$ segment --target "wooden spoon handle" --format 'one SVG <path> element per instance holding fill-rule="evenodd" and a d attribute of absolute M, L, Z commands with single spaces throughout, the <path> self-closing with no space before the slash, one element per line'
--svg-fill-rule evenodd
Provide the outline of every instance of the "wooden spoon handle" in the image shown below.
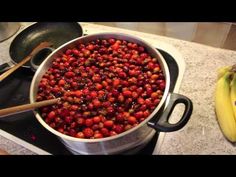
<path fill-rule="evenodd" d="M 7 71 L 5 72 L 1 75 L 0 76 L 0 81 L 4 80 L 4 79 L 20 67 L 30 60 L 34 54 L 43 48 L 48 47 L 52 44 L 48 42 L 43 42 L 41 43 L 37 46 L 37 47 L 33 49 L 31 53 L 20 62 Z"/>
<path fill-rule="evenodd" d="M 48 100 L 44 101 L 36 102 L 35 103 L 22 105 L 8 108 L 0 110 L 0 117 L 6 116 L 18 113 L 23 112 L 37 108 L 50 105 L 57 103 L 60 99 L 61 98 L 57 98 L 55 99 Z"/>
<path fill-rule="evenodd" d="M 27 57 L 17 64 L 12 67 L 12 68 L 5 72 L 1 75 L 0 76 L 0 81 L 4 80 L 4 79 L 16 70 L 23 65 L 28 61 L 31 59 L 32 55 L 28 55 Z"/>

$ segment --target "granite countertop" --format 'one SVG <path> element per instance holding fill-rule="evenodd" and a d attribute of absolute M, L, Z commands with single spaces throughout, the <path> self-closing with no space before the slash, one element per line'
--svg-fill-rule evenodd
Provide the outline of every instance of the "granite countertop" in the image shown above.
<path fill-rule="evenodd" d="M 166 42 L 176 48 L 182 55 L 186 63 L 186 68 L 182 82 L 179 91 L 179 93 L 184 95 L 191 99 L 194 107 L 192 115 L 187 125 L 182 129 L 178 131 L 165 134 L 164 140 L 159 151 L 159 154 L 236 154 L 236 147 L 235 147 L 223 137 L 216 119 L 214 107 L 214 92 L 217 73 L 217 69 L 223 66 L 236 64 L 236 51 L 221 49 L 199 44 L 166 37 L 133 31 L 117 28 L 115 28 L 87 23 L 80 23 L 84 28 L 88 27 L 88 28 L 100 31 L 109 31 L 129 33 L 140 37 L 144 37 L 150 40 Z M 12 39 L 12 38 L 1 43 L 0 44 L 0 65 L 5 61 L 9 61 L 10 59 L 8 52 L 10 43 Z"/>

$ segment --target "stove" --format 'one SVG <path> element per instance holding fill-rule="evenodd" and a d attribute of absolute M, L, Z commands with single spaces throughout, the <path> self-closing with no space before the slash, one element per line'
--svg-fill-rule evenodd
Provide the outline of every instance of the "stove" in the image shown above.
<path fill-rule="evenodd" d="M 32 111 L 27 111 L 29 112 L 21 113 L 2 118 L 0 118 L 0 131 L 4 134 L 12 139 L 16 143 L 21 145 L 30 150 L 36 154 L 50 154 L 57 155 L 61 154 L 68 155 L 73 153 L 68 150 L 56 136 L 51 133 L 42 126 L 40 124 L 35 117 Z M 7 78 L 1 82 L 0 87 L 0 103 L 5 103 L 0 105 L 0 109 L 23 104 L 29 103 L 29 91 L 32 78 L 34 73 L 28 69 L 20 68 Z M 183 59 L 179 53 L 173 47 L 161 42 L 155 43 L 151 42 L 154 46 L 163 56 L 168 66 L 170 73 L 170 92 L 174 92 L 177 93 L 182 79 L 185 68 L 185 64 Z M 136 147 L 127 151 L 123 154 L 157 154 L 161 146 L 165 134 L 163 133 L 156 132 L 152 139 L 144 146 L 140 147 Z"/>

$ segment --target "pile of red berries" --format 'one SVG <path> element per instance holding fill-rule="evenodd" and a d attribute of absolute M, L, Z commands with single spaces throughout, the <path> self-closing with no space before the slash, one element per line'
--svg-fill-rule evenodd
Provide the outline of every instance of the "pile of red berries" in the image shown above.
<path fill-rule="evenodd" d="M 112 39 L 100 39 L 83 44 L 78 44 L 77 47 L 68 49 L 59 57 L 54 59 L 51 66 L 43 76 L 38 87 L 37 101 L 51 99 L 54 97 L 61 97 L 61 102 L 55 105 L 43 107 L 39 109 L 41 115 L 48 125 L 61 133 L 78 138 L 86 138 L 90 139 L 107 137 L 119 134 L 134 127 L 147 118 L 160 102 L 165 88 L 165 79 L 161 68 L 157 59 L 149 55 L 143 46 L 123 40 Z"/>

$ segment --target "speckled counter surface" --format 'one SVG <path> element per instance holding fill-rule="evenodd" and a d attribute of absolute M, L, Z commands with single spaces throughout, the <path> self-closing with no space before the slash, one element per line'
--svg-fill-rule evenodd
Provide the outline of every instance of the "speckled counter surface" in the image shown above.
<path fill-rule="evenodd" d="M 130 33 L 134 35 L 156 41 L 163 41 L 175 47 L 182 55 L 186 63 L 186 68 L 180 88 L 179 93 L 188 97 L 192 100 L 194 108 L 191 118 L 187 125 L 182 129 L 176 132 L 166 133 L 163 143 L 159 151 L 159 154 L 236 154 L 236 148 L 223 137 L 216 120 L 214 108 L 214 92 L 216 80 L 216 72 L 219 67 L 236 63 L 236 51 L 225 50 L 204 45 L 184 41 L 160 36 L 121 29 L 86 23 L 81 23 L 82 26 L 92 28 L 99 31 L 109 31 Z M 9 50 L 9 45 L 12 39 L 12 38 L 0 44 L 0 64 L 6 61 L 10 60 L 8 52 Z"/>

